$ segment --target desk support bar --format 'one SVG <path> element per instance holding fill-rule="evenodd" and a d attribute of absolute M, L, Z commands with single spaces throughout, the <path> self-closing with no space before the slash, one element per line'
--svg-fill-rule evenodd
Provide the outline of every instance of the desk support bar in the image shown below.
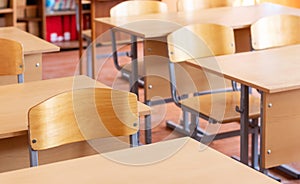
<path fill-rule="evenodd" d="M 133 35 L 131 37 L 131 52 L 132 63 L 131 65 L 132 73 L 130 81 L 130 91 L 136 94 L 138 98 L 138 65 L 137 56 L 137 37 Z"/>
<path fill-rule="evenodd" d="M 239 110 L 237 107 L 238 112 L 242 113 L 241 114 L 240 124 L 241 124 L 240 134 L 241 134 L 240 148 L 240 152 L 241 162 L 247 165 L 248 165 L 248 137 L 249 111 L 249 87 L 245 85 L 241 84 L 241 95 L 240 106 Z"/>

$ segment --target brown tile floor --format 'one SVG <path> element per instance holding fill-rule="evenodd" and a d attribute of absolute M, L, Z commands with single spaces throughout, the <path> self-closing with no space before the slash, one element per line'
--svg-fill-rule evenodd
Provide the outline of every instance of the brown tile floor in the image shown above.
<path fill-rule="evenodd" d="M 70 76 L 78 74 L 78 62 L 79 64 L 78 55 L 78 50 L 72 51 L 67 51 L 56 53 L 45 54 L 43 57 L 43 78 L 46 79 L 62 77 L 66 76 Z M 165 122 L 167 120 L 171 120 L 178 123 L 181 117 L 181 111 L 175 105 L 171 104 L 163 104 L 165 105 L 153 106 L 154 112 L 152 116 L 152 124 L 153 128 L 152 132 L 153 142 L 155 142 L 163 140 L 181 136 L 177 133 L 167 128 Z M 104 56 L 105 59 L 97 59 L 97 71 L 98 76 L 97 80 L 101 81 L 101 82 L 118 89 L 128 90 L 128 82 L 120 78 L 119 73 L 113 66 L 111 58 L 106 59 Z M 216 149 L 225 154 L 229 156 L 235 155 L 239 155 L 239 137 L 235 137 L 233 138 L 229 138 L 212 142 L 209 146 Z M 282 183 L 300 183 L 300 180 L 296 180 L 289 177 L 273 169 L 271 172 L 282 179 Z M 239 124 L 228 124 L 221 127 L 222 130 L 237 129 L 239 128 Z M 99 53 L 106 54 L 110 52 L 110 47 L 102 47 Z M 300 170 L 300 163 L 298 163 L 293 165 Z M 121 62 L 127 62 L 127 58 L 121 58 Z M 140 95 L 142 99 L 143 90 L 140 88 Z M 141 135 L 141 140 L 143 143 L 144 137 L 143 132 Z"/>

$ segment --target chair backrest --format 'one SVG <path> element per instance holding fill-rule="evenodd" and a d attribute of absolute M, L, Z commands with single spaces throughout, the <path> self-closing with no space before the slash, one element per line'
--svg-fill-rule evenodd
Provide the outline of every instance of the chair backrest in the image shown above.
<path fill-rule="evenodd" d="M 50 98 L 31 108 L 28 113 L 29 131 L 29 137 L 31 149 L 37 151 L 55 147 L 70 143 L 98 138 L 117 136 L 125 136 L 137 133 L 139 126 L 138 122 L 137 99 L 136 95 L 128 92 L 104 88 L 86 88 L 65 92 Z"/>
<path fill-rule="evenodd" d="M 111 17 L 126 16 L 140 15 L 144 14 L 159 13 L 167 12 L 168 10 L 168 8 L 166 4 L 162 2 L 158 1 L 144 0 L 142 1 L 125 1 L 120 3 L 116 5 L 110 9 L 110 15 Z"/>
<path fill-rule="evenodd" d="M 234 33 L 232 28 L 220 25 L 212 24 L 195 24 L 186 26 L 175 31 L 168 35 L 167 39 L 170 63 L 175 63 L 184 62 L 180 63 L 180 67 L 175 67 L 176 73 L 176 78 L 181 80 L 176 80 L 176 84 L 179 88 L 177 90 L 179 94 L 191 93 L 197 91 L 204 91 L 217 89 L 229 87 L 231 82 L 213 74 L 204 71 L 190 66 L 183 61 L 212 56 L 222 55 L 229 54 L 233 54 L 235 50 Z M 191 84 L 196 84 L 192 88 Z M 171 79 L 172 83 L 174 82 L 172 78 Z"/>
<path fill-rule="evenodd" d="M 270 16 L 262 18 L 257 21 L 251 25 L 251 36 L 252 48 L 256 50 L 282 46 L 294 44 L 300 44 L 300 36 L 299 32 L 300 26 L 300 16 L 290 15 L 273 15 L 275 16 Z"/>
<path fill-rule="evenodd" d="M 191 59 L 212 56 L 231 54 L 235 52 L 235 46 L 233 29 L 229 27 L 224 26 L 215 24 L 195 24 L 193 25 L 189 25 L 179 29 L 168 35 L 167 39 L 169 52 L 169 57 L 172 62 L 180 62 L 185 61 Z"/>
<path fill-rule="evenodd" d="M 22 44 L 14 40 L 4 39 L 5 38 L 0 38 L 0 61 L 1 59 L 0 66 L 0 76 L 5 75 L 17 75 L 20 77 L 18 78 L 23 78 L 22 76 L 24 69 L 24 59 L 23 48 Z M 18 82 L 22 82 L 24 81 L 20 81 Z"/>
<path fill-rule="evenodd" d="M 252 5 L 256 4 L 256 1 L 254 0 L 177 0 L 177 11 L 181 12 L 188 11 L 192 11 L 200 9 L 214 8 L 218 7 L 235 6 L 241 6 Z"/>

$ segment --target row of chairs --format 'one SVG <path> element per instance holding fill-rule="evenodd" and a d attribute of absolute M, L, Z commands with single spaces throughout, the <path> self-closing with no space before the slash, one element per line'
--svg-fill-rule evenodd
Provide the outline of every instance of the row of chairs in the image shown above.
<path fill-rule="evenodd" d="M 38 166 L 38 151 L 47 149 L 71 143 L 99 138 L 119 136 L 131 136 L 131 145 L 138 146 L 137 133 L 139 129 L 137 105 L 137 98 L 135 94 L 123 91 L 116 90 L 108 88 L 87 88 L 85 89 L 79 89 L 65 92 L 52 97 L 38 104 L 30 109 L 28 113 L 28 129 L 30 156 L 30 166 Z M 19 83 L 24 83 L 24 78 L 23 74 L 25 69 L 23 47 L 18 41 L 0 38 L 1 51 L 0 56 L 1 60 L 0 65 L 0 76 L 7 75 L 16 75 Z"/>
<path fill-rule="evenodd" d="M 51 98 L 32 108 L 29 112 L 29 134 L 30 138 L 32 166 L 38 165 L 36 151 L 50 148 L 73 142 L 99 137 L 123 135 L 132 135 L 136 133 L 137 129 L 136 119 L 137 115 L 125 120 L 120 119 L 120 114 L 128 114 L 128 107 L 118 106 L 118 114 L 114 114 L 115 103 L 112 102 L 111 94 L 117 94 L 117 101 L 124 99 L 124 95 L 131 97 L 132 105 L 131 110 L 137 114 L 136 108 L 136 97 L 130 93 L 117 91 L 110 89 L 85 89 L 76 91 L 63 93 Z M 234 91 L 223 93 L 208 94 L 189 98 L 181 98 L 183 94 L 177 95 L 176 82 L 176 73 L 174 70 L 174 63 L 179 63 L 191 59 L 218 55 L 231 54 L 235 53 L 233 29 L 219 25 L 209 24 L 198 24 L 186 26 L 172 33 L 168 37 L 168 44 L 170 63 L 169 63 L 172 91 L 174 102 L 184 110 L 192 114 L 191 118 L 194 122 L 191 127 L 192 131 L 197 128 L 198 117 L 206 119 L 211 123 L 223 123 L 239 121 L 239 114 L 235 111 L 235 107 L 239 105 L 239 92 Z M 297 29 L 300 25 L 300 18 L 295 16 L 283 15 L 279 15 L 274 17 L 267 17 L 260 20 L 251 26 L 252 44 L 254 49 L 264 49 L 292 44 L 300 43 L 300 37 L 297 33 Z M 22 45 L 12 40 L 0 39 L 1 45 L 5 45 L 11 50 L 2 52 L 1 57 L 4 58 L 2 63 L 0 74 L 21 75 L 24 69 L 23 62 L 23 52 Z M 86 132 L 82 132 L 86 125 L 81 125 L 77 124 L 77 115 L 83 113 L 86 117 L 90 112 L 90 104 L 82 103 L 87 100 L 92 100 L 102 121 L 101 125 L 106 126 L 101 129 L 91 128 Z M 259 98 L 252 96 L 250 98 L 250 117 L 256 120 L 259 116 Z M 199 38 L 200 44 L 193 47 L 189 44 L 183 43 L 190 43 L 195 41 L 195 37 Z M 74 109 L 74 95 L 79 100 L 75 103 L 79 103 L 78 109 Z M 224 113 L 221 117 L 218 108 L 223 109 Z M 192 37 L 186 37 L 187 30 Z M 109 99 L 105 102 L 98 99 Z M 267 36 L 261 36 L 267 32 Z M 61 104 L 65 104 L 63 110 Z M 95 126 L 87 126 L 88 129 Z M 267 25 L 268 28 L 261 28 Z M 267 19 L 272 19 L 272 23 Z M 212 108 L 215 113 L 211 113 Z M 93 99 L 90 99 L 92 93 Z M 108 121 L 113 124 L 107 124 Z M 215 103 L 217 106 L 212 107 Z M 187 38 L 191 38 L 190 42 Z M 20 78 L 20 82 L 24 81 Z M 47 137 L 47 134 L 52 136 Z"/>
<path fill-rule="evenodd" d="M 200 24 L 198 25 L 189 25 L 169 35 L 168 41 L 173 42 L 179 42 L 187 47 L 189 53 L 183 53 L 179 49 L 169 45 L 169 56 L 171 61 L 170 66 L 170 76 L 172 84 L 171 86 L 172 90 L 173 100 L 176 104 L 184 109 L 183 114 L 188 111 L 195 115 L 199 116 L 213 123 L 217 122 L 222 123 L 234 122 L 239 121 L 239 114 L 235 108 L 239 103 L 240 97 L 239 92 L 233 91 L 229 92 L 224 95 L 216 94 L 208 94 L 185 99 L 179 99 L 180 96 L 185 96 L 184 91 L 179 95 L 176 94 L 176 88 L 178 80 L 183 80 L 185 79 L 176 78 L 173 64 L 197 57 L 206 57 L 206 56 L 231 54 L 235 53 L 233 29 L 219 25 L 209 24 Z M 253 50 L 258 50 L 263 49 L 293 44 L 299 43 L 300 36 L 297 33 L 297 27 L 299 27 L 299 17 L 290 15 L 280 15 L 262 18 L 251 26 L 252 46 Z M 120 16 L 128 16 L 152 13 L 161 13 L 167 11 L 164 3 L 156 1 L 127 1 L 119 4 L 111 9 L 111 16 L 115 16 L 115 12 L 121 12 Z M 186 0 L 177 0 L 177 6 L 179 11 L 189 11 L 202 8 L 225 6 L 234 6 L 233 1 L 210 1 Z M 250 117 L 256 122 L 258 121 L 260 108 L 260 101 L 258 97 L 250 95 Z M 122 66 L 118 65 L 117 56 L 115 54 L 115 63 L 118 69 L 130 76 L 130 65 Z M 201 78 L 198 71 L 196 76 L 188 74 L 194 84 L 200 83 L 202 86 L 206 83 L 195 78 Z M 144 76 L 143 61 L 139 61 L 139 76 Z M 153 10 L 144 11 L 143 5 L 152 3 Z M 191 44 L 195 36 L 202 38 L 198 44 Z M 193 34 L 189 43 L 185 33 L 188 32 Z M 113 53 L 116 54 L 115 38 L 113 40 Z M 181 64 L 182 70 L 189 70 L 187 65 Z M 207 78 L 206 73 L 202 71 L 203 79 Z M 193 116 L 192 119 L 198 122 L 198 119 Z M 225 114 L 219 113 L 222 108 Z M 130 9 L 130 11 L 124 11 L 124 9 Z M 225 80 L 225 83 L 231 83 Z M 193 131 L 195 135 L 197 131 Z M 222 105 L 215 105 L 216 104 L 224 104 Z M 214 109 L 211 109 L 214 104 Z M 212 99 L 214 99 L 212 104 Z"/>
<path fill-rule="evenodd" d="M 213 128 L 211 136 L 206 136 L 207 132 L 202 135 L 198 136 L 199 122 L 199 117 L 204 119 L 213 124 L 219 123 L 220 124 L 240 121 L 240 115 L 236 109 L 240 104 L 240 92 L 236 91 L 232 91 L 224 93 L 208 93 L 204 95 L 181 98 L 190 95 L 185 94 L 180 89 L 176 88 L 178 80 L 191 81 L 194 86 L 201 85 L 206 82 L 200 81 L 195 78 L 201 78 L 200 73 L 204 75 L 202 78 L 207 78 L 205 71 L 198 71 L 196 77 L 189 73 L 184 66 L 176 64 L 184 61 L 202 57 L 222 55 L 235 53 L 234 34 L 232 29 L 224 26 L 211 24 L 199 24 L 186 26 L 172 33 L 168 37 L 168 46 L 170 62 L 169 64 L 172 95 L 174 103 L 182 109 L 185 118 L 189 117 L 188 112 L 190 115 L 190 120 L 183 120 L 183 123 L 187 121 L 191 122 L 187 133 L 191 136 L 204 142 L 209 142 L 219 137 L 221 138 L 226 134 L 217 134 L 218 128 Z M 276 16 L 266 17 L 258 21 L 251 26 L 252 46 L 253 50 L 258 50 L 287 45 L 300 43 L 300 37 L 297 33 L 297 28 L 299 28 L 299 17 L 290 15 L 278 15 Z M 250 104 L 249 113 L 250 120 L 249 124 L 252 135 L 252 166 L 256 167 L 258 164 L 257 148 L 258 144 L 258 123 L 260 115 L 260 97 L 250 94 L 249 99 Z M 232 136 L 236 135 L 236 131 L 228 134 L 226 136 Z M 186 78 L 182 78 L 182 73 L 187 73 Z M 180 77 L 176 77 L 176 70 L 180 73 Z M 195 37 L 198 37 L 198 44 L 195 44 Z M 138 73 L 143 77 L 145 73 Z M 182 48 L 176 48 L 176 44 Z M 181 91 L 181 94 L 177 94 L 177 91 Z M 139 65 L 143 65 L 140 61 Z M 221 81 L 223 79 L 216 79 Z M 128 68 L 125 70 L 128 72 Z M 223 83 L 229 83 L 225 81 Z"/>

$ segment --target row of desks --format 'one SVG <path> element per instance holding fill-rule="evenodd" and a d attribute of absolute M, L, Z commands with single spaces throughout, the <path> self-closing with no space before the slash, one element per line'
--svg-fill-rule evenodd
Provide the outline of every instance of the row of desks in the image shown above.
<path fill-rule="evenodd" d="M 262 92 L 261 113 L 261 167 L 268 168 L 300 160 L 299 140 L 300 136 L 297 132 L 299 126 L 297 122 L 299 118 L 300 110 L 297 106 L 299 103 L 297 97 L 300 87 L 299 64 L 299 58 L 297 53 L 300 49 L 299 45 L 295 46 L 258 52 L 251 52 L 223 57 L 216 57 L 217 66 L 220 66 L 221 70 L 211 67 L 211 58 L 207 61 L 197 60 L 197 64 L 192 61 L 189 63 L 195 67 L 205 68 L 214 73 L 219 75 L 223 75 L 226 79 L 234 80 L 241 83 L 243 88 L 247 89 L 251 87 L 258 89 Z M 226 25 L 234 28 L 235 32 L 238 52 L 250 50 L 250 25 L 260 18 L 271 15 L 282 14 L 287 14 L 300 15 L 300 10 L 283 6 L 272 4 L 260 4 L 260 5 L 241 7 L 229 7 L 210 9 L 193 12 L 182 12 L 178 13 L 174 12 L 161 14 L 155 14 L 117 18 L 95 18 L 96 22 L 113 27 L 113 29 L 128 33 L 136 37 L 144 39 L 144 56 L 159 56 L 155 59 L 144 58 L 145 72 L 145 101 L 151 101 L 152 97 L 157 96 L 164 98 L 170 97 L 169 83 L 168 80 L 161 80 L 161 78 L 168 79 L 168 69 L 167 62 L 159 62 L 157 58 L 168 60 L 168 52 L 166 46 L 166 36 L 173 31 L 185 25 L 196 23 L 214 23 Z M 241 118 L 244 129 L 241 129 L 241 148 L 248 143 L 248 136 L 242 133 L 247 131 L 248 114 L 242 113 Z M 241 162 L 248 163 L 248 149 L 241 149 Z M 248 102 L 241 100 L 241 108 L 248 108 Z M 133 57 L 133 69 L 137 67 L 137 60 Z M 137 78 L 136 70 L 134 73 L 135 82 Z M 164 90 L 160 90 L 163 85 Z"/>

